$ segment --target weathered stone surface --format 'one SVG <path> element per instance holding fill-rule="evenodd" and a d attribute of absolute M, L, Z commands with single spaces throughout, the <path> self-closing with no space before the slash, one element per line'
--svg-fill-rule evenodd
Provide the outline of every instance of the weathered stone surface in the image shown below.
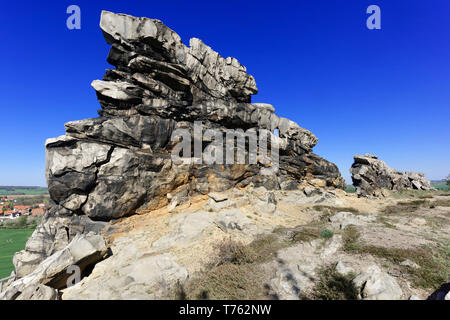
<path fill-rule="evenodd" d="M 386 273 L 381 271 L 379 267 L 375 265 L 368 267 L 367 271 L 357 276 L 353 281 L 355 287 L 360 290 L 360 294 L 359 298 L 366 300 L 399 300 L 402 296 L 403 292 L 398 284 L 395 279 Z"/>
<path fill-rule="evenodd" d="M 58 290 L 55 289 L 44 285 L 38 284 L 39 285 L 34 285 L 26 287 L 19 295 L 16 299 L 17 300 L 58 300 L 59 296 Z"/>
<path fill-rule="evenodd" d="M 352 176 L 353 184 L 356 188 L 357 194 L 361 196 L 381 196 L 383 189 L 398 191 L 407 189 L 432 190 L 430 181 L 426 180 L 424 173 L 410 172 L 403 172 L 395 170 L 387 166 L 385 162 L 378 159 L 378 157 L 370 154 L 362 155 L 354 155 L 354 162 L 350 170 Z"/>
<path fill-rule="evenodd" d="M 346 229 L 344 228 L 350 225 L 363 225 L 367 223 L 367 222 L 371 222 L 376 220 L 376 217 L 371 215 L 365 216 L 367 215 L 356 215 L 350 212 L 339 212 L 334 215 L 330 217 L 329 216 L 329 221 L 334 225 L 338 225 L 340 229 Z"/>
<path fill-rule="evenodd" d="M 343 275 L 348 275 L 350 273 L 354 272 L 354 269 L 345 265 L 342 261 L 338 261 L 338 262 L 335 267 L 336 272 L 337 272 Z"/>
<path fill-rule="evenodd" d="M 60 216 L 54 215 L 57 211 L 60 215 L 63 210 L 57 207 L 53 207 L 40 225 L 36 228 L 26 245 L 25 249 L 15 254 L 13 261 L 17 278 L 23 277 L 30 273 L 45 259 L 67 246 L 78 234 L 90 233 L 100 233 L 106 224 L 103 222 L 95 222 L 85 216 Z"/>

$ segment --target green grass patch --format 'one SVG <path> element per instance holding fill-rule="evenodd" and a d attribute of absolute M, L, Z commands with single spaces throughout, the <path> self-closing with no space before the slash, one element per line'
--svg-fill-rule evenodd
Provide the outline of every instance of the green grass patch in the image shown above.
<path fill-rule="evenodd" d="M 443 191 L 448 191 L 450 190 L 450 186 L 445 182 L 441 182 L 437 183 L 431 183 L 432 187 L 433 187 L 438 190 Z"/>
<path fill-rule="evenodd" d="M 316 228 L 311 228 L 305 227 L 294 231 L 291 236 L 290 239 L 292 243 L 305 242 L 309 242 L 314 240 L 320 238 L 320 229 Z"/>
<path fill-rule="evenodd" d="M 346 185 L 345 192 L 350 193 L 355 193 L 356 191 L 356 187 L 355 187 L 352 185 Z"/>
<path fill-rule="evenodd" d="M 13 255 L 17 252 L 24 249 L 26 242 L 31 235 L 33 230 L 14 229 L 16 230 L 0 230 L 0 278 L 8 277 L 14 268 L 12 261 Z"/>
<path fill-rule="evenodd" d="M 48 194 L 48 189 L 44 187 L 34 187 L 16 186 L 18 187 L 10 186 L 0 186 L 0 196 L 17 195 L 44 195 Z"/>
<path fill-rule="evenodd" d="M 324 205 L 314 205 L 312 208 L 316 211 L 320 212 L 321 214 L 321 219 L 322 221 L 327 220 L 331 216 L 339 212 L 350 212 L 354 214 L 358 214 L 361 213 L 357 209 L 350 207 L 336 207 Z"/>
<path fill-rule="evenodd" d="M 320 236 L 325 239 L 329 239 L 333 237 L 334 234 L 333 231 L 327 229 L 323 229 L 322 231 L 321 229 Z"/>

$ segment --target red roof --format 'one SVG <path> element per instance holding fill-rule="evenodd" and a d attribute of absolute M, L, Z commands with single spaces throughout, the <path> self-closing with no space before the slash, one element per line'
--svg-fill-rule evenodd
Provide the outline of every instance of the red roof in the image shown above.
<path fill-rule="evenodd" d="M 31 213 L 33 216 L 38 215 L 43 215 L 44 213 L 44 209 L 42 208 L 35 208 L 37 209 L 33 209 L 32 208 Z"/>
<path fill-rule="evenodd" d="M 18 205 L 13 207 L 15 208 L 13 209 L 22 210 L 26 210 L 30 208 L 30 206 Z"/>

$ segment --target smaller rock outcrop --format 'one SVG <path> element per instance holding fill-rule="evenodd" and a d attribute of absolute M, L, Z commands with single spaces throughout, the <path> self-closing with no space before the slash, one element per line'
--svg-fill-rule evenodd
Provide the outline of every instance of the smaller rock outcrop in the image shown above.
<path fill-rule="evenodd" d="M 360 196 L 379 196 L 383 194 L 382 191 L 385 189 L 397 191 L 409 189 L 426 190 L 432 190 L 430 181 L 426 180 L 424 173 L 412 172 L 403 172 L 390 168 L 384 161 L 379 160 L 377 156 L 369 154 L 363 155 L 354 155 L 354 162 L 350 170 L 352 177 L 353 184 L 356 188 L 356 193 Z"/>
<path fill-rule="evenodd" d="M 357 276 L 353 281 L 355 287 L 359 289 L 360 295 L 358 298 L 365 300 L 399 300 L 402 296 L 403 293 L 402 290 L 394 278 L 389 275 L 381 270 L 378 266 L 374 265 L 368 268 L 367 271 Z"/>
<path fill-rule="evenodd" d="M 71 275 L 68 268 L 72 266 L 78 266 L 81 276 L 93 265 L 107 256 L 108 249 L 102 236 L 92 233 L 86 235 L 78 234 L 66 247 L 47 258 L 31 273 L 11 283 L 4 292 L 0 293 L 0 300 L 31 299 L 39 299 L 54 300 L 58 295 L 58 290 L 66 287 L 68 279 Z"/>

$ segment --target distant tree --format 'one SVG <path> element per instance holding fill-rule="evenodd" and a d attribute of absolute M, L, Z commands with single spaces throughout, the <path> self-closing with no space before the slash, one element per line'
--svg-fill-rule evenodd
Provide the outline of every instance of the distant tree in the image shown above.
<path fill-rule="evenodd" d="M 16 224 L 18 228 L 25 228 L 27 224 L 27 217 L 25 216 L 20 216 L 18 219 L 17 217 Z"/>
<path fill-rule="evenodd" d="M 446 179 L 447 181 L 446 182 L 449 187 L 450 185 L 450 174 L 449 174 Z"/>

